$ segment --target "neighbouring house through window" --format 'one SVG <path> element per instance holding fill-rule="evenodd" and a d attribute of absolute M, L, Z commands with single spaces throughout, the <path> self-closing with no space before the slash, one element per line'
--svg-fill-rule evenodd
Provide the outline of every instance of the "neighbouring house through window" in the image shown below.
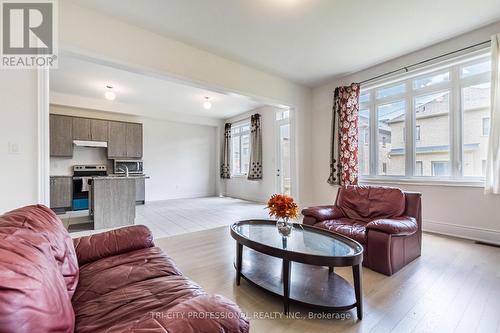
<path fill-rule="evenodd" d="M 247 176 L 249 168 L 250 150 L 250 122 L 248 121 L 237 123 L 238 124 L 233 124 L 231 130 L 232 131 L 231 138 L 231 167 L 233 176 Z"/>
<path fill-rule="evenodd" d="M 416 176 L 422 176 L 423 174 L 423 161 L 416 161 L 415 177 Z"/>
<path fill-rule="evenodd" d="M 360 176 L 368 178 L 391 176 L 399 179 L 411 177 L 432 177 L 447 178 L 459 180 L 465 177 L 484 178 L 483 161 L 486 157 L 490 126 L 490 106 L 491 64 L 489 48 L 471 52 L 435 65 L 424 67 L 402 75 L 401 74 L 361 87 L 359 121 L 360 130 L 363 134 L 359 141 L 368 147 L 359 149 Z"/>
<path fill-rule="evenodd" d="M 490 117 L 484 117 L 482 120 L 482 135 L 485 136 L 489 136 L 490 132 Z"/>

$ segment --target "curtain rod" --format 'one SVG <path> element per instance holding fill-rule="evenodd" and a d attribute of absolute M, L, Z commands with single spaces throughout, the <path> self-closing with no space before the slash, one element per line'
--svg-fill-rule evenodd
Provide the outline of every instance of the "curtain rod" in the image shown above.
<path fill-rule="evenodd" d="M 392 71 L 387 72 L 359 82 L 359 84 L 363 84 L 389 75 L 397 73 L 403 70 L 408 73 L 409 69 L 409 68 L 421 65 L 447 56 L 467 50 L 473 48 L 491 43 L 491 40 L 487 40 L 489 41 L 485 41 L 469 46 L 453 51 L 437 56 L 418 62 Z"/>

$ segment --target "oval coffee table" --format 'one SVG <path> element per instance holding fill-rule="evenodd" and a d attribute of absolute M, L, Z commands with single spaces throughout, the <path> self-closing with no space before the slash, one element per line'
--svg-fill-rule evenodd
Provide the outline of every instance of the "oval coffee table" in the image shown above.
<path fill-rule="evenodd" d="M 289 312 L 289 300 L 305 305 L 313 306 L 322 309 L 345 311 L 356 307 L 358 319 L 362 319 L 362 275 L 361 266 L 363 255 L 363 248 L 361 244 L 345 236 L 325 230 L 302 224 L 295 224 L 291 235 L 285 239 L 278 233 L 275 221 L 263 220 L 248 220 L 235 223 L 230 227 L 231 235 L 237 243 L 235 269 L 236 267 L 236 282 L 239 286 L 241 277 L 253 284 L 268 291 L 283 297 L 285 315 Z M 352 266 L 354 286 L 340 276 L 335 273 L 333 267 L 344 267 Z"/>

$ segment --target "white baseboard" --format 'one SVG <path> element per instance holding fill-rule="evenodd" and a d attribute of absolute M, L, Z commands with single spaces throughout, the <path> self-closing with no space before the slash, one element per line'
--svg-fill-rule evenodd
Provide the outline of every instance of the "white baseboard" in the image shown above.
<path fill-rule="evenodd" d="M 500 230 L 497 230 L 460 225 L 448 223 L 429 220 L 423 220 L 423 230 L 440 234 L 462 238 L 472 240 L 479 241 L 492 244 L 500 245 Z"/>
<path fill-rule="evenodd" d="M 149 199 L 146 194 L 146 203 L 150 202 L 161 201 L 171 200 L 180 199 L 187 199 L 194 198 L 211 197 L 216 196 L 214 192 L 198 192 L 196 193 L 185 193 L 174 195 L 170 195 L 166 197 L 163 198 L 159 198 Z"/>
<path fill-rule="evenodd" d="M 223 196 L 226 197 L 244 200 L 253 202 L 258 203 L 265 203 L 267 202 L 269 198 L 264 198 L 248 196 L 243 196 L 233 195 L 225 193 Z"/>

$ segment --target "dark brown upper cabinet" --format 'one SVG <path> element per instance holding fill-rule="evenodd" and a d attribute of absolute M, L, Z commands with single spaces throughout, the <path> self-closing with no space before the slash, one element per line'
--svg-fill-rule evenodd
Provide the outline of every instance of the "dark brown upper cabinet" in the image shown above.
<path fill-rule="evenodd" d="M 85 118 L 73 117 L 73 140 L 81 140 L 88 141 L 92 140 L 91 135 L 91 119 Z"/>
<path fill-rule="evenodd" d="M 50 114 L 50 156 L 59 157 L 73 157 L 73 117 L 60 115 L 56 115 Z"/>
<path fill-rule="evenodd" d="M 143 124 L 127 123 L 126 132 L 126 158 L 141 158 L 143 154 Z"/>
<path fill-rule="evenodd" d="M 91 140 L 96 141 L 108 141 L 108 121 L 105 120 L 91 119 Z"/>

